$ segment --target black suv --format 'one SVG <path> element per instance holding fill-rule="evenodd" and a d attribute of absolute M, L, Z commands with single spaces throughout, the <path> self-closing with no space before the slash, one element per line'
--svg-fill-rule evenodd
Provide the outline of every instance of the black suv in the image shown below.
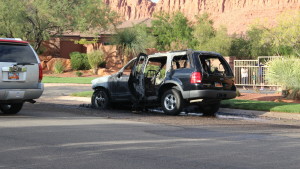
<path fill-rule="evenodd" d="M 92 87 L 94 91 L 92 98 L 92 106 L 103 109 L 108 107 L 114 102 L 125 102 L 131 101 L 133 105 L 154 106 L 161 106 L 165 113 L 171 115 L 178 115 L 186 105 L 192 104 L 197 104 L 201 110 L 205 115 L 214 115 L 218 110 L 220 106 L 220 101 L 226 99 L 231 99 L 236 97 L 236 87 L 234 83 L 234 76 L 229 65 L 220 54 L 209 52 L 187 50 L 185 51 L 179 51 L 163 53 L 158 53 L 150 55 L 141 54 L 136 58 L 132 60 L 117 73 L 110 76 L 102 77 L 92 80 Z"/>

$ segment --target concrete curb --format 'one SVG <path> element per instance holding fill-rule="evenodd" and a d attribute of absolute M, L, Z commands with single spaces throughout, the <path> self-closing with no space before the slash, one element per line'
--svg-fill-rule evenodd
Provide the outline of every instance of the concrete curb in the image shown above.
<path fill-rule="evenodd" d="M 90 86 L 92 89 L 92 84 L 82 84 L 68 83 L 44 83 L 45 88 L 46 87 L 48 87 L 52 86 L 50 87 L 55 86 Z"/>

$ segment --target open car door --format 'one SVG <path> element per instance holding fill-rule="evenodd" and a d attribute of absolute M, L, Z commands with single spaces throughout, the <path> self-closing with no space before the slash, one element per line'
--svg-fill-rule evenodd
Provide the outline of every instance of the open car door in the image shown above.
<path fill-rule="evenodd" d="M 130 91 L 132 95 L 134 100 L 133 101 L 137 103 L 144 99 L 145 97 L 145 85 L 144 78 L 145 80 L 144 70 L 146 65 L 147 59 L 148 56 L 146 54 L 142 53 L 140 53 L 136 60 L 132 69 L 130 75 L 128 82 L 128 86 Z"/>

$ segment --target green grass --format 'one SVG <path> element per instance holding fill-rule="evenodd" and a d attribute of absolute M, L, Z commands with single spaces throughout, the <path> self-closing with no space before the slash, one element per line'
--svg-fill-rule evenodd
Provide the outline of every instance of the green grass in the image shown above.
<path fill-rule="evenodd" d="M 45 76 L 44 75 L 42 83 L 43 82 L 44 83 L 69 83 L 86 84 L 91 84 L 91 80 L 95 79 L 95 77 L 57 77 L 49 76 Z"/>
<path fill-rule="evenodd" d="M 92 97 L 93 91 L 86 91 L 82 92 L 72 93 L 71 96 L 82 97 Z"/>
<path fill-rule="evenodd" d="M 266 101 L 261 101 L 247 100 L 243 100 L 234 99 L 230 100 L 223 100 L 221 104 L 222 107 L 232 108 L 250 110 L 268 111 L 273 112 L 279 112 L 296 113 L 300 113 L 300 104 L 290 103 L 281 103 Z"/>

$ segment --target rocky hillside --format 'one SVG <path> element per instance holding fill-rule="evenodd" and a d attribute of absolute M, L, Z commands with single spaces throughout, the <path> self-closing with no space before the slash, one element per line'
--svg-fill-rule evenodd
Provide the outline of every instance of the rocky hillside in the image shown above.
<path fill-rule="evenodd" d="M 147 18 L 151 17 L 153 13 L 155 8 L 154 8 L 156 4 L 152 2 L 149 0 L 104 0 L 104 2 L 110 6 L 112 10 L 117 11 L 124 19 L 125 20 L 135 20 L 143 18 Z"/>
<path fill-rule="evenodd" d="M 281 13 L 287 10 L 300 10 L 300 0 L 161 0 L 156 4 L 148 0 L 105 0 L 106 3 L 110 5 L 112 9 L 120 13 L 121 17 L 123 15 L 125 20 L 133 20 L 152 17 L 154 13 L 162 11 L 166 12 L 171 13 L 178 11 L 183 12 L 190 20 L 195 20 L 194 16 L 206 12 L 211 14 L 211 16 L 215 23 L 215 26 L 225 25 L 228 29 L 229 33 L 237 33 L 244 32 L 250 24 L 259 19 L 265 19 L 273 25 L 276 17 Z"/>

